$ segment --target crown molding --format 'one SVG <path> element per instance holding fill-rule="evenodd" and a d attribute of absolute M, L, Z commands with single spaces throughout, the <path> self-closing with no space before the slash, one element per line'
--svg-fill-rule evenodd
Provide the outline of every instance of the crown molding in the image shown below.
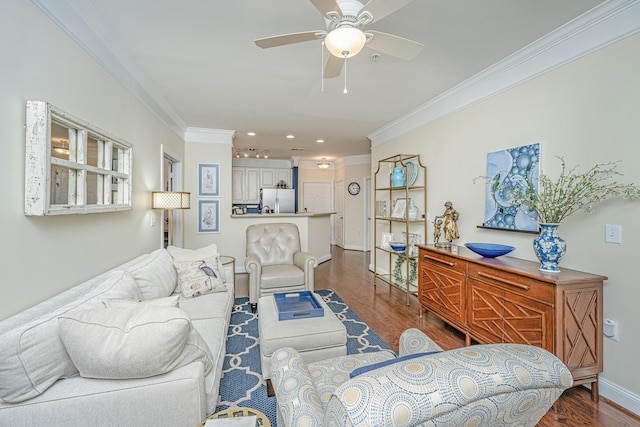
<path fill-rule="evenodd" d="M 187 127 L 183 120 L 160 94 L 161 93 L 137 66 L 132 54 L 113 34 L 93 5 L 85 0 L 31 0 L 40 9 L 118 81 L 122 85 L 135 96 L 178 136 L 182 137 Z"/>
<path fill-rule="evenodd" d="M 336 160 L 336 166 L 348 166 L 367 165 L 371 163 L 371 157 L 370 153 L 365 155 L 350 156 L 339 159 Z"/>
<path fill-rule="evenodd" d="M 406 133 L 434 122 L 474 104 L 532 79 L 640 31 L 640 0 L 609 0 L 544 36 L 527 46 L 429 101 L 421 106 L 368 135 L 373 147 L 385 143 Z"/>
<path fill-rule="evenodd" d="M 226 144 L 231 145 L 236 134 L 235 130 L 212 129 L 208 128 L 188 127 L 184 133 L 184 141 L 188 143 L 207 143 Z"/>

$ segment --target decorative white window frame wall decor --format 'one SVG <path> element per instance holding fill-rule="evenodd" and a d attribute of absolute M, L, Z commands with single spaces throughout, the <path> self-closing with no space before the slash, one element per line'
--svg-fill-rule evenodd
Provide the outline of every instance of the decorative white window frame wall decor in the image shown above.
<path fill-rule="evenodd" d="M 25 215 L 34 216 L 95 213 L 131 210 L 133 148 L 131 144 L 108 133 L 44 101 L 28 101 L 26 105 L 25 191 Z M 67 130 L 65 137 L 60 137 L 59 132 Z"/>

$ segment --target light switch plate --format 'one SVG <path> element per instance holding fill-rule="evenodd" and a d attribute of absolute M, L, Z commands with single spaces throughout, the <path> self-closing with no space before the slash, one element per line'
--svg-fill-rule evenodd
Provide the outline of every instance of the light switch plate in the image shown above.
<path fill-rule="evenodd" d="M 621 244 L 621 226 L 619 225 L 605 224 L 605 242 L 610 243 Z"/>

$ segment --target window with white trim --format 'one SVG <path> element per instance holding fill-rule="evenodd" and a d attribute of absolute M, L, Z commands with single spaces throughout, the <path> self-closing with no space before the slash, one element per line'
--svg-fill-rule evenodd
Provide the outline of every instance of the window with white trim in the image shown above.
<path fill-rule="evenodd" d="M 132 145 L 114 136 L 43 101 L 28 101 L 26 108 L 25 206 L 25 214 L 38 216 L 64 214 L 109 212 L 114 211 L 131 210 Z"/>

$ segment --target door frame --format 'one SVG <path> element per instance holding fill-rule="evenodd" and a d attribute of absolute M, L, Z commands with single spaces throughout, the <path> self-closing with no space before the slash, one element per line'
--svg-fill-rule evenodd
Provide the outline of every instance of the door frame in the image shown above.
<path fill-rule="evenodd" d="M 183 187 L 183 180 L 182 176 L 183 164 L 183 157 L 163 144 L 160 147 L 161 154 L 160 159 L 160 179 L 162 192 L 167 189 L 166 185 L 171 177 L 171 187 L 169 191 L 182 191 Z M 173 234 L 174 246 L 183 247 L 184 237 L 184 225 L 183 210 L 173 210 Z M 172 163 L 172 172 L 170 177 L 165 175 L 164 160 L 167 159 Z M 160 247 L 164 248 L 164 227 L 161 225 L 159 234 L 160 242 Z M 164 221 L 164 213 L 162 217 Z"/>

